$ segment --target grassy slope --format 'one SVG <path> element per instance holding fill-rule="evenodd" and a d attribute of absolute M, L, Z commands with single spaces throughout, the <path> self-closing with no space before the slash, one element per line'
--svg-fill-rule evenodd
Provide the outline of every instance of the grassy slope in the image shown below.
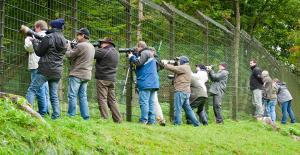
<path fill-rule="evenodd" d="M 70 118 L 65 117 L 55 121 L 47 119 L 48 125 L 40 125 L 40 123 L 26 114 L 10 106 L 4 106 L 1 102 L 0 111 L 0 154 L 75 154 L 300 154 L 300 142 L 295 141 L 289 136 L 284 136 L 285 132 L 276 132 L 265 126 L 259 123 L 250 121 L 234 122 L 227 120 L 224 125 L 220 125 L 212 124 L 206 127 L 197 128 L 190 126 L 176 126 L 168 125 L 167 127 L 153 126 L 148 126 L 135 123 L 129 123 L 115 124 L 108 120 L 108 121 L 92 119 L 88 121 L 83 121 L 80 117 Z M 300 125 L 296 124 L 293 128 L 300 129 Z M 282 128 L 287 129 L 287 127 Z"/>

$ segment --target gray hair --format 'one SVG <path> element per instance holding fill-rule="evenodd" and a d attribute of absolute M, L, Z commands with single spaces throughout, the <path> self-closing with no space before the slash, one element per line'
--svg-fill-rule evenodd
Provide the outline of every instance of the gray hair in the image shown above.
<path fill-rule="evenodd" d="M 265 71 L 262 71 L 262 75 L 263 77 L 268 76 L 269 76 L 269 72 L 267 70 L 263 70 Z"/>
<path fill-rule="evenodd" d="M 147 46 L 148 45 L 144 42 L 146 41 L 139 41 L 137 46 L 141 48 L 146 48 Z"/>

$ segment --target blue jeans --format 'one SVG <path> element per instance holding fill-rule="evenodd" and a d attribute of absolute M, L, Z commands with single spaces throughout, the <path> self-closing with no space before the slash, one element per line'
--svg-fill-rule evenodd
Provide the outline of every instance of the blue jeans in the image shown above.
<path fill-rule="evenodd" d="M 27 99 L 29 103 L 33 105 L 34 101 L 34 98 L 40 88 L 47 82 L 48 82 L 49 88 L 50 99 L 53 112 L 52 113 L 52 119 L 55 119 L 60 117 L 60 109 L 58 95 L 57 93 L 58 89 L 58 85 L 59 79 L 50 79 L 43 75 L 39 73 L 37 73 L 35 78 L 31 83 L 29 87 L 26 95 L 26 99 Z M 42 116 L 47 112 L 45 111 L 43 111 Z M 44 107 L 43 109 L 45 109 Z"/>
<path fill-rule="evenodd" d="M 289 101 L 284 102 L 281 104 L 282 116 L 281 122 L 282 124 L 286 124 L 287 120 L 287 113 L 288 113 L 291 120 L 291 123 L 295 123 L 296 120 L 292 109 L 291 106 L 291 101 L 293 100 L 289 100 Z"/>
<path fill-rule="evenodd" d="M 263 100 L 265 107 L 265 116 L 270 117 L 271 117 L 271 119 L 274 123 L 276 120 L 276 114 L 275 110 L 276 102 L 277 102 L 276 100 L 264 99 Z"/>
<path fill-rule="evenodd" d="M 143 90 L 139 90 L 139 101 L 141 112 L 140 120 L 139 120 L 141 123 L 154 124 L 155 122 L 154 102 L 154 98 L 155 90 L 153 89 L 145 89 Z"/>
<path fill-rule="evenodd" d="M 38 105 L 38 111 L 43 117 L 45 113 L 48 113 L 49 97 L 48 82 L 47 82 L 43 84 L 37 92 L 36 94 Z M 35 78 L 37 73 L 37 69 L 32 69 L 30 70 L 31 72 L 31 80 L 32 82 Z M 34 104 L 32 104 L 32 107 L 34 107 Z"/>
<path fill-rule="evenodd" d="M 68 115 L 71 116 L 75 116 L 76 114 L 76 109 L 77 97 L 79 97 L 79 101 L 80 113 L 83 119 L 89 119 L 89 110 L 87 98 L 87 85 L 88 81 L 87 80 L 83 80 L 79 78 L 73 76 L 69 76 L 68 95 Z"/>
<path fill-rule="evenodd" d="M 182 121 L 181 112 L 182 107 L 184 109 L 188 119 L 191 120 L 192 124 L 195 126 L 199 126 L 200 124 L 195 115 L 191 107 L 190 106 L 189 101 L 190 95 L 189 93 L 179 92 L 175 92 L 174 97 L 174 124 L 177 125 L 181 125 L 181 119 Z"/>

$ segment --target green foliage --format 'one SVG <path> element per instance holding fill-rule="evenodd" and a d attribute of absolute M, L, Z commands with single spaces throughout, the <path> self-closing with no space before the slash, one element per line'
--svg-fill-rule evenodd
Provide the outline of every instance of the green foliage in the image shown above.
<path fill-rule="evenodd" d="M 297 40 L 299 40 L 299 37 L 294 38 L 293 36 L 295 33 L 299 33 L 300 29 L 298 22 L 300 18 L 300 0 L 240 0 L 241 24 L 241 28 L 258 39 L 271 54 L 279 59 L 283 61 L 288 61 L 289 55 L 290 57 L 289 49 L 297 44 Z M 210 0 L 199 0 L 195 1 L 189 0 L 185 1 L 181 0 L 165 0 L 173 4 L 179 9 L 191 15 L 196 16 L 196 10 L 200 10 L 205 14 L 218 21 L 223 24 L 224 17 L 233 23 L 235 23 L 235 19 L 233 6 L 234 6 L 232 1 Z M 156 0 L 159 4 L 162 0 Z M 291 63 L 295 63 L 293 59 Z"/>

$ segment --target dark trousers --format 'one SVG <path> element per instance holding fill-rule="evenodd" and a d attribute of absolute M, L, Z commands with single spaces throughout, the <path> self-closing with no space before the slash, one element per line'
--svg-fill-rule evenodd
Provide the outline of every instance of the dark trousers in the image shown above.
<path fill-rule="evenodd" d="M 112 113 L 112 117 L 114 122 L 122 123 L 122 118 L 120 113 L 118 107 L 116 100 L 115 93 L 115 82 L 111 81 L 99 80 L 96 81 L 97 91 L 97 96 L 99 108 L 101 115 L 102 118 L 107 119 L 108 119 L 109 113 L 108 108 Z"/>
<path fill-rule="evenodd" d="M 216 120 L 216 123 L 223 123 L 222 109 L 221 108 L 222 96 L 220 95 L 214 94 L 213 97 L 213 109 Z"/>
<path fill-rule="evenodd" d="M 199 121 L 204 125 L 208 125 L 208 117 L 205 109 L 205 105 L 207 101 L 207 98 L 205 97 L 198 97 L 198 98 L 191 102 L 190 105 L 192 109 L 196 109 L 197 107 L 197 112 L 196 112 L 199 117 Z M 190 120 L 186 117 L 188 125 L 189 123 L 190 125 Z"/>

